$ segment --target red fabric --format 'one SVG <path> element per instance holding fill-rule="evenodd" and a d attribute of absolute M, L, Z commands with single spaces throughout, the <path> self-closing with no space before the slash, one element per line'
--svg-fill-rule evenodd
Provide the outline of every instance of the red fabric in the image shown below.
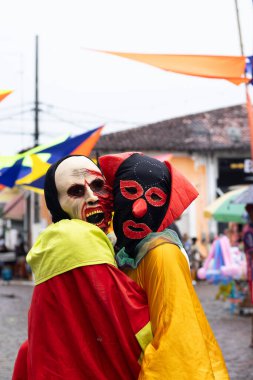
<path fill-rule="evenodd" d="M 171 181 L 172 179 L 171 188 L 171 192 L 169 204 L 167 212 L 163 221 L 158 230 L 159 231 L 163 231 L 167 227 L 180 216 L 183 212 L 192 202 L 198 195 L 198 193 L 194 186 L 179 172 L 167 161 L 164 161 L 167 167 L 171 174 Z"/>
<path fill-rule="evenodd" d="M 121 164 L 128 158 L 132 155 L 136 153 L 142 154 L 144 153 L 136 152 L 127 152 L 125 153 L 107 155 L 99 157 L 99 165 L 105 177 L 108 184 L 108 185 L 112 187 L 115 179 L 116 173 Z"/>
<path fill-rule="evenodd" d="M 27 367 L 28 347 L 28 341 L 25 341 L 21 346 L 18 353 L 15 363 L 14 368 L 12 379 L 13 380 L 27 380 L 28 378 Z"/>
<path fill-rule="evenodd" d="M 147 302 L 145 293 L 137 284 L 116 268 L 106 264 L 101 265 L 81 267 L 55 277 L 35 287 L 29 314 L 28 349 L 28 380 L 80 380 L 84 379 L 101 380 L 131 380 L 137 379 L 140 368 L 138 361 L 141 353 L 141 349 L 135 337 L 136 333 L 149 322 Z M 17 362 L 15 368 L 22 368 Z M 13 380 L 19 380 L 16 376 Z M 21 377 L 20 380 L 26 379 Z"/>

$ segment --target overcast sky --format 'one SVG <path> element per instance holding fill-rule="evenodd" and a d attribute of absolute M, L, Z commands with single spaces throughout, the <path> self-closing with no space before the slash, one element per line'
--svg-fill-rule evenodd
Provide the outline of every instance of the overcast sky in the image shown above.
<path fill-rule="evenodd" d="M 14 89 L 13 93 L 0 104 L 0 155 L 10 155 L 33 144 L 32 134 L 34 129 L 33 114 L 35 86 L 35 35 L 39 35 L 39 99 L 42 104 L 40 118 L 40 143 L 48 142 L 67 133 L 76 135 L 102 124 L 106 124 L 105 133 L 192 113 L 245 103 L 245 85 L 236 86 L 223 80 L 206 79 L 173 74 L 140 63 L 88 50 L 94 49 L 150 53 L 226 55 L 241 55 L 234 0 L 90 0 L 73 0 L 69 1 L 47 0 L 38 1 L 32 0 L 0 0 L 0 89 Z M 253 7 L 252 0 L 238 0 L 243 41 L 244 55 L 253 55 Z"/>

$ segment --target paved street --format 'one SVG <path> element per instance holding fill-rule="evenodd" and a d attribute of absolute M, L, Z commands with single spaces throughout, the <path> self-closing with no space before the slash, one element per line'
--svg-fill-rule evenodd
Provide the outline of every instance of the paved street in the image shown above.
<path fill-rule="evenodd" d="M 217 286 L 211 285 L 207 285 L 205 283 L 196 285 L 196 289 L 209 321 L 222 350 L 230 376 L 231 380 L 253 380 L 253 349 L 249 347 L 251 340 L 251 316 L 247 316 L 231 315 L 222 301 L 215 301 L 215 296 L 217 292 Z"/>
<path fill-rule="evenodd" d="M 197 292 L 219 343 L 222 349 L 227 365 L 230 374 L 231 380 L 253 380 L 253 349 L 249 347 L 251 332 L 251 318 L 246 316 L 230 315 L 228 310 L 224 308 L 224 303 L 213 300 L 217 291 L 217 287 L 203 283 L 196 286 Z M 11 375 L 15 358 L 18 348 L 26 337 L 27 325 L 27 313 L 32 293 L 33 287 L 28 285 L 0 285 L 0 380 L 11 380 Z"/>

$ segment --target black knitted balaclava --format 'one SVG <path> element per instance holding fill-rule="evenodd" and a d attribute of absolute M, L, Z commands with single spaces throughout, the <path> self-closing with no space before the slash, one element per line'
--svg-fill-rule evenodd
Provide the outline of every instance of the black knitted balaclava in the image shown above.
<path fill-rule="evenodd" d="M 117 237 L 117 249 L 124 247 L 130 256 L 134 256 L 134 251 L 137 244 L 151 232 L 157 231 L 167 211 L 170 198 L 171 186 L 171 176 L 165 164 L 157 160 L 147 156 L 138 154 L 133 154 L 122 163 L 116 173 L 113 189 L 114 203 L 114 215 L 113 224 L 115 233 Z"/>

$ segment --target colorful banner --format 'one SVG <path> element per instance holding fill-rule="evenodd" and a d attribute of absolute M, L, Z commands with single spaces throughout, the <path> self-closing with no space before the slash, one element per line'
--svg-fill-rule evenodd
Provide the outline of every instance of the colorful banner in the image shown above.
<path fill-rule="evenodd" d="M 0 90 L 0 102 L 10 94 L 14 91 L 11 90 Z"/>
<path fill-rule="evenodd" d="M 70 138 L 63 142 L 54 146 L 40 151 L 40 153 L 50 153 L 50 157 L 47 162 L 48 167 L 46 167 L 44 162 L 44 166 L 38 165 L 38 157 L 34 155 L 33 160 L 36 160 L 37 164 L 32 166 L 32 170 L 30 174 L 15 183 L 18 184 L 27 189 L 38 193 L 43 194 L 45 174 L 48 168 L 51 164 L 68 155 L 77 154 L 89 156 L 96 143 L 100 137 L 103 127 L 99 127 L 80 135 Z M 1 183 L 1 177 L 0 180 Z"/>
<path fill-rule="evenodd" d="M 246 70 L 246 76 L 250 78 L 251 78 L 250 83 L 251 84 L 253 85 L 253 56 L 248 56 L 246 60 L 246 67 L 245 72 Z"/>
<path fill-rule="evenodd" d="M 246 61 L 246 56 L 216 56 L 194 55 L 182 55 L 160 54 L 125 53 L 109 51 L 101 51 L 99 52 L 110 54 L 148 64 L 164 70 L 187 75 L 218 79 L 225 79 L 235 84 L 248 83 L 253 79 L 245 77 Z"/>
<path fill-rule="evenodd" d="M 44 145 L 39 146 L 28 151 L 23 154 L 19 154 L 15 156 L 7 156 L 0 157 L 0 184 L 11 188 L 17 185 L 32 189 L 32 187 L 38 188 L 40 193 L 43 190 L 45 173 L 51 164 L 68 155 L 75 154 L 79 154 L 89 156 L 100 136 L 103 128 L 103 126 L 73 137 L 69 137 L 66 139 L 57 143 Z"/>

